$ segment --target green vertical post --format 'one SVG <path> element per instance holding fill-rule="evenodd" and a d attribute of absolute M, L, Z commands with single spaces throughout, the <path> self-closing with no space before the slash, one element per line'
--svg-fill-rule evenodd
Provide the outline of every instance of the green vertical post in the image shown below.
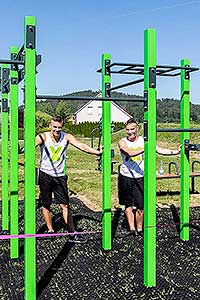
<path fill-rule="evenodd" d="M 144 31 L 144 96 L 146 100 L 144 107 L 144 162 L 145 160 L 144 169 L 144 285 L 149 287 L 156 286 L 156 31 L 153 29 L 148 29 Z"/>
<path fill-rule="evenodd" d="M 181 170 L 180 189 L 181 193 L 180 208 L 180 223 L 189 223 L 189 198 L 190 170 L 189 157 L 185 154 L 184 147 L 184 141 L 189 140 L 190 136 L 190 132 L 182 132 L 180 137 L 182 141 L 180 141 L 182 146 L 181 151 Z M 180 113 L 180 122 L 181 128 L 190 128 L 190 77 L 188 72 L 184 68 L 181 72 L 181 90 Z M 180 238 L 185 241 L 189 240 L 189 225 L 180 225 Z M 187 59 L 183 59 L 181 62 L 181 67 L 185 67 L 190 65 L 190 61 Z"/>
<path fill-rule="evenodd" d="M 34 234 L 36 227 L 35 212 L 36 208 L 35 193 L 35 110 L 36 88 L 36 44 L 36 21 L 34 16 L 27 16 L 25 19 L 25 42 L 24 46 L 25 54 L 25 100 L 24 123 L 24 147 L 25 151 L 24 155 L 25 161 L 25 183 L 24 187 L 25 199 L 25 222 L 24 220 L 25 228 L 25 234 Z M 35 238 L 29 238 L 25 240 L 25 253 L 24 257 L 25 271 L 25 300 L 36 300 L 36 242 Z"/>
<path fill-rule="evenodd" d="M 8 125 L 9 127 L 8 120 L 8 108 L 9 76 L 9 70 L 8 65 L 4 64 L 2 66 L 2 77 L 1 75 L 2 80 L 1 91 L 2 89 L 1 111 L 2 111 L 1 130 L 2 146 L 1 144 L 2 150 L 2 229 L 4 230 L 8 230 L 9 228 L 9 215 L 8 194 Z"/>
<path fill-rule="evenodd" d="M 109 54 L 103 54 L 102 57 L 102 98 L 105 98 L 102 103 L 102 140 L 104 148 L 102 156 L 102 202 L 103 206 L 102 213 L 102 246 L 104 250 L 111 250 L 111 124 L 111 108 L 110 101 L 106 99 L 111 94 L 106 90 L 110 88 L 110 84 L 111 80 L 109 67 L 111 58 Z"/>
<path fill-rule="evenodd" d="M 16 66 L 12 64 L 10 72 L 10 233 L 14 235 L 18 235 L 18 74 Z M 17 258 L 19 254 L 18 251 L 18 239 L 10 239 L 10 252 L 11 258 Z M 11 47 L 10 52 L 11 60 L 15 60 L 17 56 L 18 51 L 18 47 Z"/>

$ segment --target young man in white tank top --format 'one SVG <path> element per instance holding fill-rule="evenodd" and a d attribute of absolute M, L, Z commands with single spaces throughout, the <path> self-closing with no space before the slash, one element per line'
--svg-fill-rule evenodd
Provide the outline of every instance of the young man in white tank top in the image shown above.
<path fill-rule="evenodd" d="M 41 195 L 42 207 L 43 216 L 47 226 L 49 233 L 54 232 L 52 225 L 52 219 L 50 211 L 50 207 L 52 202 L 52 193 L 54 193 L 54 196 L 57 202 L 60 206 L 62 210 L 64 220 L 67 225 L 70 232 L 74 232 L 75 230 L 73 219 L 69 209 L 69 200 L 67 184 L 67 177 L 65 173 L 66 151 L 68 144 L 70 144 L 83 151 L 90 154 L 97 155 L 101 155 L 103 150 L 96 150 L 83 143 L 79 142 L 74 136 L 68 133 L 62 132 L 63 120 L 58 116 L 51 119 L 50 126 L 50 132 L 43 133 L 36 136 L 36 146 L 40 145 L 41 155 L 40 168 L 39 179 L 39 183 Z"/>
<path fill-rule="evenodd" d="M 138 136 L 138 132 L 139 128 L 137 123 L 135 119 L 131 117 L 127 122 L 125 126 L 127 137 L 121 139 L 118 144 L 119 146 L 122 158 L 122 164 L 119 169 L 118 186 L 119 202 L 121 205 L 125 205 L 125 214 L 128 222 L 131 235 L 136 236 L 136 233 L 141 236 L 143 235 L 143 220 L 144 198 L 144 140 L 142 136 Z M 164 155 L 178 155 L 180 152 L 180 150 L 171 150 L 163 148 L 156 146 L 156 153 Z M 132 206 L 136 207 L 136 211 L 134 215 Z"/>

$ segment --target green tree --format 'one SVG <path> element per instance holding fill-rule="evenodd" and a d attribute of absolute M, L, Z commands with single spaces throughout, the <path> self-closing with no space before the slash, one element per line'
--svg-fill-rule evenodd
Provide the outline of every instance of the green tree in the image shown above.
<path fill-rule="evenodd" d="M 64 122 L 68 122 L 71 121 L 71 115 L 70 110 L 67 104 L 67 101 L 60 101 L 57 106 L 56 109 L 56 115 L 57 115 L 61 116 L 64 121 Z"/>
<path fill-rule="evenodd" d="M 52 116 L 44 112 L 38 111 L 36 113 L 36 132 L 39 133 L 45 130 L 49 127 L 50 119 L 51 121 Z"/>

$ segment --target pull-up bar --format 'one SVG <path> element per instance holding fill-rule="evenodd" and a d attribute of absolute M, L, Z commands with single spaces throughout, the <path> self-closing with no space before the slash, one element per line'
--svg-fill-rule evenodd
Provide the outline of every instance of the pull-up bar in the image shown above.
<path fill-rule="evenodd" d="M 42 99 L 59 100 L 86 100 L 91 101 L 89 100 L 104 101 L 114 101 L 112 102 L 123 101 L 140 102 L 145 102 L 144 98 L 139 99 L 137 98 L 124 98 L 118 97 L 120 98 L 112 97 L 104 97 L 106 98 L 100 97 L 93 97 L 75 96 L 65 96 L 47 95 L 36 95 L 36 99 Z"/>
<path fill-rule="evenodd" d="M 26 63 L 24 61 L 18 60 L 10 60 L 0 59 L 0 64 L 12 64 L 19 65 L 23 65 Z"/>

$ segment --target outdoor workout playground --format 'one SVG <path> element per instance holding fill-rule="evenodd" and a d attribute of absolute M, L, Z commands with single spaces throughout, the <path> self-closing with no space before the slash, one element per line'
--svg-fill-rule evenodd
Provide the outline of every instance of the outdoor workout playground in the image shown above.
<path fill-rule="evenodd" d="M 97 99 L 102 102 L 102 172 L 96 171 L 92 177 L 98 177 L 102 188 L 102 207 L 97 212 L 88 206 L 89 201 L 82 201 L 76 191 L 71 191 L 70 204 L 76 226 L 76 236 L 85 236 L 82 243 L 70 242 L 69 239 L 72 234 L 68 233 L 57 206 L 52 204 L 53 221 L 56 231 L 50 235 L 42 218 L 40 201 L 37 196 L 36 175 L 37 165 L 35 143 L 35 102 L 42 99 L 69 100 L 91 100 L 95 98 L 51 95 L 40 95 L 36 87 L 36 70 L 41 62 L 41 57 L 36 50 L 36 18 L 28 16 L 25 20 L 24 31 L 24 43 L 21 48 L 14 46 L 10 48 L 10 59 L 0 59 L 1 67 L 1 112 L 2 116 L 1 133 L 1 211 L 0 215 L 1 225 L 0 243 L 1 247 L 1 272 L 0 299 L 28 300 L 43 299 L 152 299 L 199 299 L 200 265 L 200 209 L 198 205 L 190 207 L 191 190 L 194 194 L 199 192 L 200 160 L 192 159 L 194 151 L 197 156 L 200 150 L 199 139 L 194 138 L 200 131 L 200 126 L 195 127 L 190 125 L 190 83 L 193 73 L 199 71 L 198 67 L 191 66 L 189 59 L 182 59 L 180 65 L 156 65 L 156 30 L 147 28 L 144 32 L 144 63 L 112 62 L 110 53 L 102 54 L 102 67 L 97 70 L 100 74 L 102 82 L 102 97 Z M 144 148 L 144 237 L 131 237 L 128 233 L 128 228 L 122 207 L 112 207 L 112 183 L 118 174 L 111 175 L 111 101 L 129 101 L 143 103 L 144 109 L 143 135 L 145 143 Z M 180 127 L 159 128 L 156 123 L 156 80 L 160 77 L 180 77 L 181 84 L 180 97 Z M 170 172 L 160 175 L 156 174 L 156 140 L 160 133 L 168 133 L 179 134 L 181 147 L 180 156 L 180 173 L 176 174 Z M 156 180 L 162 185 L 163 180 L 168 180 L 173 188 L 173 180 L 178 180 L 181 184 L 177 193 L 180 199 L 178 207 L 172 203 L 166 208 L 157 205 Z M 18 149 L 18 84 L 24 80 L 24 155 L 19 158 Z M 140 99 L 136 98 L 113 98 L 112 91 L 136 84 L 144 81 L 144 97 Z M 111 85 L 111 76 L 120 74 L 131 75 L 137 79 L 115 86 Z M 24 196 L 19 198 L 19 180 L 24 184 Z M 20 179 L 19 172 L 22 167 L 24 176 Z M 193 135 L 195 143 L 190 140 Z M 81 181 L 77 184 L 81 186 Z"/>

